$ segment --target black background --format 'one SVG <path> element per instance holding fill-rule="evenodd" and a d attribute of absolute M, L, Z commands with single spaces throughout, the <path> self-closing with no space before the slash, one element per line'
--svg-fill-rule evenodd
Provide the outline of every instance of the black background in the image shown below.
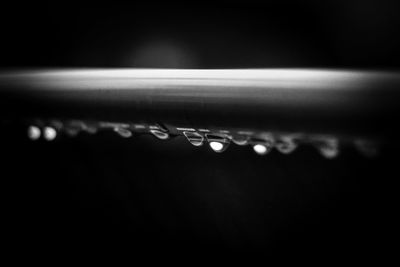
<path fill-rule="evenodd" d="M 347 1 L 307 1 L 216 1 L 193 3 L 142 1 L 83 2 L 83 1 L 23 3 L 19 2 L 3 6 L 1 10 L 1 32 L 2 38 L 1 65 L 5 67 L 18 66 L 115 67 L 170 67 L 217 68 L 272 67 L 319 67 L 356 68 L 399 68 L 399 45 L 398 30 L 400 23 L 396 1 L 351 0 Z M 148 60 L 137 55 L 146 51 L 153 51 L 161 46 L 170 51 L 180 50 L 182 55 L 173 60 L 159 52 L 156 59 Z"/>
<path fill-rule="evenodd" d="M 94 244 L 108 246 L 124 241 L 145 251 L 155 252 L 171 249 L 196 251 L 200 248 L 253 250 L 291 253 L 297 251 L 307 255 L 324 252 L 334 255 L 376 252 L 382 248 L 390 253 L 394 215 L 397 211 L 392 190 L 399 173 L 396 164 L 396 142 L 389 139 L 380 156 L 374 159 L 363 158 L 352 148 L 344 149 L 338 159 L 324 160 L 313 147 L 304 146 L 290 156 L 284 156 L 275 151 L 264 157 L 257 156 L 247 147 L 232 146 L 223 154 L 216 154 L 206 147 L 194 148 L 182 138 L 162 142 L 150 136 L 135 136 L 131 139 L 123 139 L 112 133 L 103 133 L 93 136 L 83 134 L 73 139 L 60 136 L 55 142 L 29 141 L 26 136 L 26 129 L 19 125 L 2 125 L 0 143 L 2 158 L 3 206 L 8 246 L 12 248 L 54 248 L 70 244 L 74 247 L 90 247 Z M 0 65 L 3 69 L 41 67 L 156 67 L 201 68 L 302 67 L 381 69 L 397 70 L 400 60 L 398 31 L 400 20 L 394 1 L 314 1 L 282 2 L 219 2 L 186 5 L 179 3 L 158 3 L 136 4 L 124 2 L 102 3 L 14 3 L 2 7 L 0 21 L 1 36 Z"/>

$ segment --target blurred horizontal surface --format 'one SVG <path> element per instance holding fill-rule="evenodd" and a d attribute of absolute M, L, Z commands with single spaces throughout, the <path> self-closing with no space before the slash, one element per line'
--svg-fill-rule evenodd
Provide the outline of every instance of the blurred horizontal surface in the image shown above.
<path fill-rule="evenodd" d="M 334 134 L 366 136 L 378 138 L 392 137 L 398 133 L 393 121 L 399 120 L 400 74 L 395 72 L 329 70 L 313 69 L 221 69 L 206 70 L 200 69 L 55 69 L 40 70 L 0 72 L 0 91 L 3 115 L 24 117 L 31 119 L 37 117 L 52 118 L 63 117 L 69 119 L 110 120 L 116 122 L 140 122 L 170 124 L 175 127 L 231 127 L 269 131 L 276 130 L 298 132 L 304 131 L 321 134 Z"/>

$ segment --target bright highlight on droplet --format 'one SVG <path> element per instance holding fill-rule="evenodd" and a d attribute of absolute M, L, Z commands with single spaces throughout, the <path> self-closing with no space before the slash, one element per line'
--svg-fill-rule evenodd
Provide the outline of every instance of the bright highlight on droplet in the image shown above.
<path fill-rule="evenodd" d="M 55 139 L 57 135 L 57 134 L 56 130 L 52 127 L 51 127 L 47 126 L 49 127 L 44 127 L 43 134 L 44 138 L 48 141 L 51 141 Z"/>
<path fill-rule="evenodd" d="M 337 148 L 331 147 L 323 147 L 325 148 L 320 148 L 320 152 L 324 157 L 328 159 L 332 159 L 337 157 L 339 153 L 339 150 Z"/>
<path fill-rule="evenodd" d="M 338 140 L 334 139 L 329 139 L 325 141 L 325 143 L 320 145 L 319 148 L 320 153 L 326 158 L 328 159 L 332 159 L 336 158 L 339 154 L 339 145 Z"/>
<path fill-rule="evenodd" d="M 222 152 L 222 151 L 224 147 L 224 145 L 222 143 L 213 141 L 214 142 L 210 142 L 209 144 L 212 150 L 216 152 Z"/>
<path fill-rule="evenodd" d="M 116 127 L 115 126 L 114 131 L 118 133 L 121 137 L 128 138 L 132 136 L 132 132 L 128 129 L 121 127 Z"/>
<path fill-rule="evenodd" d="M 192 145 L 197 146 L 201 146 L 203 145 L 204 137 L 200 134 L 196 132 L 192 132 L 187 131 L 183 132 L 183 133 L 187 139 Z"/>
<path fill-rule="evenodd" d="M 36 126 L 29 126 L 28 129 L 28 137 L 32 140 L 38 140 L 40 138 L 41 134 L 41 129 Z"/>
<path fill-rule="evenodd" d="M 257 144 L 253 146 L 253 150 L 259 155 L 265 155 L 268 151 L 267 147 L 261 144 Z"/>
<path fill-rule="evenodd" d="M 153 130 L 150 130 L 150 131 L 154 136 L 158 138 L 158 139 L 165 140 L 169 138 L 169 134 L 167 132 L 163 132 L 158 130 L 151 129 Z"/>

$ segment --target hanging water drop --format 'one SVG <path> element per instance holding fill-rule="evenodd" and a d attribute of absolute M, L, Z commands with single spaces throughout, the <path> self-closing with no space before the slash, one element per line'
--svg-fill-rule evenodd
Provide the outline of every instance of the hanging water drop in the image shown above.
<path fill-rule="evenodd" d="M 335 138 L 328 138 L 326 139 L 318 145 L 319 152 L 326 158 L 328 159 L 332 159 L 337 157 L 339 153 L 339 143 L 337 139 Z"/>
<path fill-rule="evenodd" d="M 276 141 L 275 146 L 276 149 L 283 154 L 289 154 L 293 152 L 297 147 L 297 145 L 293 138 L 288 136 L 282 136 Z"/>
<path fill-rule="evenodd" d="M 69 137 L 73 137 L 77 136 L 84 127 L 84 123 L 78 120 L 71 120 L 65 123 L 64 131 Z"/>
<path fill-rule="evenodd" d="M 183 133 L 187 139 L 192 145 L 197 146 L 202 146 L 204 142 L 204 137 L 199 133 L 195 132 L 191 132 L 185 131 Z"/>
<path fill-rule="evenodd" d="M 169 138 L 169 134 L 166 132 L 165 132 L 158 130 L 153 129 L 149 131 L 156 137 L 161 140 L 165 140 Z"/>
<path fill-rule="evenodd" d="M 28 138 L 32 140 L 37 140 L 39 139 L 41 135 L 41 131 L 39 127 L 35 126 L 34 127 L 33 125 L 28 127 Z"/>
<path fill-rule="evenodd" d="M 248 136 L 240 135 L 235 135 L 237 136 L 233 136 L 231 140 L 234 144 L 241 146 L 248 145 L 249 141 L 249 137 Z"/>
<path fill-rule="evenodd" d="M 87 125 L 85 129 L 84 129 L 87 133 L 92 134 L 96 134 L 97 132 L 97 128 L 95 126 L 91 125 Z"/>
<path fill-rule="evenodd" d="M 57 136 L 57 132 L 55 128 L 48 126 L 46 128 L 45 126 L 43 130 L 43 134 L 44 138 L 48 141 L 51 141 L 55 139 Z"/>
<path fill-rule="evenodd" d="M 212 141 L 214 142 L 210 142 L 209 144 L 212 150 L 218 153 L 224 152 L 228 146 L 228 144 L 218 142 Z"/>
<path fill-rule="evenodd" d="M 89 134 L 93 134 L 97 133 L 98 129 L 97 128 L 97 124 L 96 124 L 92 122 L 82 122 L 81 127 L 81 129 Z"/>
<path fill-rule="evenodd" d="M 271 149 L 266 146 L 262 144 L 256 144 L 253 146 L 253 150 L 259 155 L 264 155 L 268 153 Z"/>
<path fill-rule="evenodd" d="M 230 143 L 230 140 L 226 135 L 222 134 L 206 134 L 207 141 L 209 142 L 209 145 L 212 150 L 218 153 L 224 152 L 226 150 Z"/>
<path fill-rule="evenodd" d="M 115 126 L 114 130 L 117 134 L 118 133 L 121 137 L 128 138 L 132 136 L 132 132 L 128 129 L 121 127 L 116 127 Z"/>
<path fill-rule="evenodd" d="M 375 157 L 378 155 L 379 151 L 379 147 L 377 143 L 368 140 L 358 139 L 354 141 L 354 144 L 356 148 L 359 152 L 360 153 L 366 157 L 371 157 L 369 158 Z"/>
<path fill-rule="evenodd" d="M 67 126 L 69 127 L 65 127 L 64 130 L 66 134 L 70 137 L 74 137 L 78 135 L 79 134 L 79 130 L 78 128 Z"/>

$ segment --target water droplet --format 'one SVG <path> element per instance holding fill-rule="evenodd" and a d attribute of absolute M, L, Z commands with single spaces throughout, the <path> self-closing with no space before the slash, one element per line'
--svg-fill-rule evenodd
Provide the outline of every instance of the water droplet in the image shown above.
<path fill-rule="evenodd" d="M 275 148 L 280 152 L 283 154 L 289 154 L 293 152 L 297 147 L 297 145 L 293 138 L 288 136 L 281 136 L 275 143 Z"/>
<path fill-rule="evenodd" d="M 132 132 L 128 129 L 121 127 L 116 127 L 115 126 L 114 130 L 117 134 L 118 133 L 121 137 L 128 138 L 132 136 Z"/>
<path fill-rule="evenodd" d="M 240 135 L 235 135 L 237 136 L 233 136 L 231 140 L 234 144 L 241 146 L 248 145 L 249 141 L 249 137 L 248 136 Z"/>
<path fill-rule="evenodd" d="M 87 125 L 84 130 L 88 133 L 90 134 L 94 134 L 97 133 L 97 129 L 96 127 L 91 125 Z"/>
<path fill-rule="evenodd" d="M 164 140 L 168 139 L 169 138 L 169 134 L 166 132 L 165 132 L 158 130 L 153 129 L 149 131 L 153 134 L 153 135 L 159 139 Z"/>
<path fill-rule="evenodd" d="M 77 136 L 80 132 L 82 130 L 85 128 L 85 124 L 81 121 L 77 120 L 71 120 L 65 123 L 64 131 L 68 136 L 73 137 Z"/>
<path fill-rule="evenodd" d="M 39 127 L 35 126 L 34 127 L 33 125 L 28 127 L 28 133 L 27 133 L 29 138 L 32 140 L 37 140 L 39 139 L 41 135 L 41 131 Z"/>
<path fill-rule="evenodd" d="M 80 126 L 78 128 L 90 134 L 94 134 L 97 133 L 98 129 L 97 128 L 97 124 L 93 122 L 82 122 L 76 126 Z"/>
<path fill-rule="evenodd" d="M 271 149 L 272 148 L 262 144 L 256 144 L 253 146 L 253 150 L 259 155 L 264 155 L 268 153 Z"/>
<path fill-rule="evenodd" d="M 57 137 L 57 133 L 56 129 L 52 128 L 54 127 L 46 126 L 48 127 L 44 127 L 43 131 L 43 135 L 44 137 L 47 141 L 51 141 L 55 139 Z"/>
<path fill-rule="evenodd" d="M 216 134 L 206 134 L 206 137 L 212 150 L 219 153 L 223 152 L 226 150 L 230 143 L 230 139 L 225 135 L 221 134 L 222 135 Z"/>
<path fill-rule="evenodd" d="M 335 138 L 328 138 L 324 140 L 318 145 L 318 148 L 321 154 L 322 155 L 326 158 L 328 159 L 332 159 L 337 157 L 339 153 L 339 143 L 337 139 Z"/>
<path fill-rule="evenodd" d="M 168 129 L 164 126 L 161 124 L 158 123 L 154 125 L 154 128 L 151 127 L 153 126 L 150 126 L 150 129 L 153 129 L 159 130 L 163 132 L 168 132 Z"/>
<path fill-rule="evenodd" d="M 78 128 L 72 127 L 65 127 L 64 132 L 65 130 L 65 132 L 68 136 L 73 137 L 77 136 L 80 130 Z"/>
<path fill-rule="evenodd" d="M 212 150 L 218 153 L 220 153 L 226 150 L 226 149 L 228 145 L 229 144 L 226 144 L 218 142 L 212 141 L 214 142 L 210 142 L 209 144 Z"/>
<path fill-rule="evenodd" d="M 189 132 L 185 131 L 183 133 L 187 139 L 192 145 L 197 146 L 202 146 L 204 142 L 204 137 L 200 134 L 196 132 Z"/>
<path fill-rule="evenodd" d="M 363 155 L 367 157 L 375 157 L 378 155 L 379 151 L 378 144 L 368 140 L 367 140 L 358 139 L 354 141 L 354 144 L 357 150 Z"/>

